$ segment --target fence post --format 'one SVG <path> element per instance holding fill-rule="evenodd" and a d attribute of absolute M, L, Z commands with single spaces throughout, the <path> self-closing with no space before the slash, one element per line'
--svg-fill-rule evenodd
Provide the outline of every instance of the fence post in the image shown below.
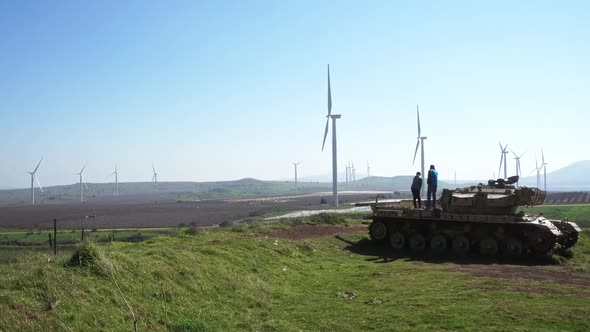
<path fill-rule="evenodd" d="M 53 247 L 52 238 L 52 234 L 50 233 L 48 233 L 49 242 L 49 246 L 50 252 L 51 253 Z"/>
<path fill-rule="evenodd" d="M 54 234 L 53 238 L 54 246 L 54 255 L 58 254 L 57 253 L 57 221 L 55 217 L 54 220 Z"/>

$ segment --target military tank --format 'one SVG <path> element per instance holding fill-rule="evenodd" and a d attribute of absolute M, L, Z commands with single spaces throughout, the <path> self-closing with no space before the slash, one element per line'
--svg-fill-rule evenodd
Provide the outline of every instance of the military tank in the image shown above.
<path fill-rule="evenodd" d="M 492 256 L 499 254 L 510 256 L 519 256 L 526 253 L 545 254 L 552 250 L 558 245 L 564 248 L 570 248 L 576 244 L 581 229 L 574 222 L 548 219 L 541 215 L 527 215 L 522 212 L 517 212 L 518 207 L 538 205 L 543 203 L 547 193 L 536 188 L 524 187 L 516 187 L 518 175 L 507 179 L 490 180 L 485 184 L 452 190 L 444 189 L 439 200 L 439 208 L 428 209 L 414 208 L 411 200 L 395 202 L 376 202 L 371 205 L 373 213 L 369 218 L 373 220 L 369 228 L 370 238 L 376 241 L 386 241 L 393 248 L 399 250 L 407 248 L 415 252 L 422 252 L 428 249 L 435 254 L 441 254 L 450 251 L 455 255 L 465 255 L 471 251 L 478 251 L 481 255 Z"/>

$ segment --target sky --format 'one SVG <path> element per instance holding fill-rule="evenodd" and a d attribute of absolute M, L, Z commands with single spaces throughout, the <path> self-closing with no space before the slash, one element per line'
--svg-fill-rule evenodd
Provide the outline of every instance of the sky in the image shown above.
<path fill-rule="evenodd" d="M 548 172 L 590 157 L 590 149 L 585 148 L 590 117 L 590 19 L 590 3 L 583 1 L 138 1 L 4 1 L 0 2 L 0 187 L 29 187 L 30 172 L 44 155 L 37 176 L 43 186 L 77 183 L 79 171 L 87 161 L 86 182 L 108 182 L 116 164 L 121 182 L 151 180 L 153 162 L 162 181 L 218 181 L 249 177 L 267 180 L 290 178 L 293 174 L 292 161 L 301 161 L 299 177 L 331 174 L 331 133 L 322 153 L 321 148 L 327 111 L 327 65 L 330 65 L 333 113 L 342 115 L 337 124 L 339 169 L 352 160 L 360 178 L 370 163 L 372 176 L 411 175 L 419 169 L 420 157 L 412 164 L 417 133 L 416 106 L 420 107 L 422 134 L 428 137 L 425 143 L 426 165 L 435 164 L 442 179 L 486 179 L 497 173 L 500 160 L 499 140 L 519 154 L 524 153 L 522 169 L 528 176 L 543 148 Z M 514 157 L 509 158 L 508 171 L 514 173 Z"/>

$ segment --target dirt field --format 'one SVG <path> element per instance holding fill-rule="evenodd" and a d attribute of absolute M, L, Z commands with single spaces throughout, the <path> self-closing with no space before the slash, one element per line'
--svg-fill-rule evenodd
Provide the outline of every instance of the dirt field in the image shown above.
<path fill-rule="evenodd" d="M 67 204 L 0 206 L 0 228 L 20 228 L 24 229 L 53 227 L 53 219 L 57 218 L 60 228 L 79 228 L 83 218 L 87 228 L 116 228 L 175 227 L 181 224 L 214 225 L 224 222 L 240 220 L 245 218 L 261 216 L 269 213 L 309 208 L 321 208 L 319 204 L 322 196 L 329 201 L 331 197 L 319 195 L 292 196 L 288 197 L 243 199 L 235 200 L 207 200 L 191 202 L 162 201 L 156 202 L 135 198 L 131 199 L 123 198 L 119 201 L 112 200 L 105 202 Z M 341 203 L 349 203 L 374 199 L 377 194 L 371 193 L 340 194 Z M 89 219 L 84 216 L 95 216 Z"/>

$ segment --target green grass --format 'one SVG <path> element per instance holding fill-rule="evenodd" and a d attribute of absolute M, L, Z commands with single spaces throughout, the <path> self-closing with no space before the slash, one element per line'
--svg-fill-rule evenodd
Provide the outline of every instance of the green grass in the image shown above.
<path fill-rule="evenodd" d="M 237 227 L 208 229 L 193 235 L 163 236 L 139 243 L 118 243 L 85 249 L 101 269 L 67 263 L 72 255 L 52 257 L 40 252 L 10 264 L 0 265 L 0 331 L 40 331 L 71 330 L 133 331 L 133 318 L 124 301 L 122 293 L 139 319 L 139 331 L 147 331 L 147 323 L 156 331 L 345 331 L 376 330 L 380 331 L 481 330 L 511 331 L 590 330 L 590 296 L 587 290 L 557 283 L 476 277 L 456 271 L 457 264 L 450 262 L 429 263 L 411 258 L 398 258 L 385 255 L 383 246 L 369 242 L 365 231 L 333 237 L 302 240 L 275 239 L 266 235 L 270 229 L 290 227 L 284 224 L 265 225 L 255 223 Z M 588 234 L 585 234 L 572 259 L 579 270 L 589 271 Z M 336 294 L 348 291 L 357 295 L 356 299 L 346 299 Z M 349 219 L 347 224 L 357 224 L 358 220 Z M 563 266 L 551 266 L 547 269 L 568 268 Z"/>
<path fill-rule="evenodd" d="M 576 204 L 574 205 L 543 205 L 531 207 L 524 207 L 520 210 L 522 210 L 529 214 L 534 213 L 534 214 L 543 213 L 547 218 L 554 219 L 563 219 L 567 218 L 571 221 L 578 223 L 578 225 L 588 227 L 590 226 L 590 204 Z"/>
<path fill-rule="evenodd" d="M 85 230 L 85 238 L 98 242 L 106 242 L 113 238 L 120 241 L 139 242 L 163 234 L 172 234 L 176 232 L 176 229 L 170 228 L 147 228 L 143 229 L 89 229 Z M 11 246 L 23 246 L 48 245 L 48 234 L 53 234 L 53 230 L 47 229 L 33 229 L 29 230 L 15 229 L 0 229 L 0 252 L 2 247 Z M 81 230 L 58 230 L 57 234 L 58 244 L 75 244 L 81 241 Z"/>

